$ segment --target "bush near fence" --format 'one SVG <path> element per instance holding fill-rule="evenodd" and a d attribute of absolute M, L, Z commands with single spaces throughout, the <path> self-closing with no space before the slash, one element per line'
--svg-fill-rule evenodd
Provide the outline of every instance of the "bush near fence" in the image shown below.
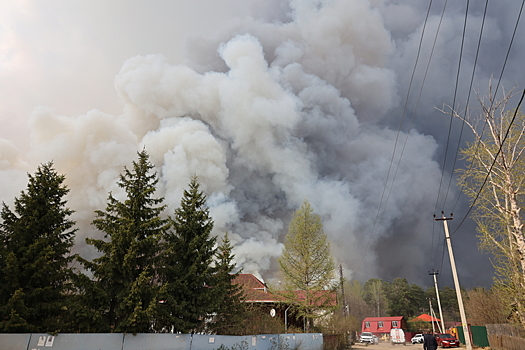
<path fill-rule="evenodd" d="M 490 348 L 493 350 L 520 350 L 525 349 L 525 330 L 521 327 L 516 326 L 508 324 L 492 324 L 487 326 L 486 324 L 488 340 L 489 338 Z"/>

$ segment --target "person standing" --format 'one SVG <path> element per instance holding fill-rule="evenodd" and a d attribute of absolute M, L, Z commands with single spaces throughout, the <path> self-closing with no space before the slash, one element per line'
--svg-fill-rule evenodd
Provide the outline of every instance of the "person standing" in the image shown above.
<path fill-rule="evenodd" d="M 425 350 L 436 350 L 438 347 L 437 341 L 434 335 L 430 333 L 431 334 L 426 333 L 423 337 L 424 337 L 423 348 Z"/>

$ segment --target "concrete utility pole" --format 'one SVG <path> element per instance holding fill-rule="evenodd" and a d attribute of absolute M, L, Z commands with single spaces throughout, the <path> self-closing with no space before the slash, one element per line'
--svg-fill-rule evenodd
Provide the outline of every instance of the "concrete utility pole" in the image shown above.
<path fill-rule="evenodd" d="M 439 331 L 439 333 L 444 333 L 444 328 L 443 330 L 441 326 L 437 321 L 433 321 L 431 322 L 436 323 Z M 437 319 L 437 316 L 433 308 L 431 308 L 431 316 L 433 319 Z"/>
<path fill-rule="evenodd" d="M 458 303 L 461 319 L 463 331 L 464 336 L 467 350 L 472 350 L 472 347 L 470 339 L 470 334 L 467 323 L 462 298 L 456 267 L 449 233 L 447 221 L 452 219 L 452 217 L 448 218 L 444 216 L 442 211 L 442 218 L 435 218 L 436 221 L 443 221 L 444 225 L 445 236 L 447 243 L 449 255 L 453 277 L 457 296 Z"/>
<path fill-rule="evenodd" d="M 434 282 L 436 293 L 437 299 L 441 322 L 441 328 L 443 331 L 443 333 L 445 329 L 444 325 L 444 322 L 441 305 L 440 301 L 440 297 L 438 288 L 436 275 L 439 274 L 439 271 L 434 271 L 434 269 L 433 268 L 431 273 L 429 270 L 429 275 L 433 275 Z"/>
<path fill-rule="evenodd" d="M 429 300 L 429 303 L 430 315 L 432 319 L 433 310 L 431 300 L 431 298 L 427 299 Z M 432 328 L 432 332 L 435 333 L 435 322 L 431 320 Z"/>
<path fill-rule="evenodd" d="M 347 302 L 345 295 L 344 286 L 344 281 L 342 264 L 340 264 L 340 280 L 342 296 L 343 306 L 343 315 L 346 319 L 348 317 L 349 311 L 348 305 Z"/>

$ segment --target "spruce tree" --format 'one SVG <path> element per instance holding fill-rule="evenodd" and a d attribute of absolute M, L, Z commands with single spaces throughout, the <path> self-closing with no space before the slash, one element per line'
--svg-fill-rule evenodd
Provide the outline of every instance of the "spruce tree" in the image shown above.
<path fill-rule="evenodd" d="M 65 176 L 57 173 L 53 168 L 53 162 L 39 166 L 34 175 L 30 175 L 26 191 L 22 191 L 19 198 L 15 198 L 13 212 L 4 202 L 1 211 L 2 222 L 0 226 L 0 270 L 0 332 L 54 332 L 63 331 L 63 324 L 68 311 L 68 299 L 72 288 L 71 283 L 74 273 L 71 264 L 75 256 L 70 253 L 74 242 L 75 222 L 69 219 L 73 211 L 67 207 L 65 197 L 70 190 L 64 185 Z"/>
<path fill-rule="evenodd" d="M 133 162 L 133 170 L 124 169 L 124 173 L 120 175 L 119 186 L 124 189 L 126 196 L 125 201 L 119 201 L 109 193 L 106 211 L 97 211 L 93 224 L 96 228 L 105 233 L 105 239 L 86 239 L 87 243 L 93 245 L 102 255 L 92 261 L 83 261 L 86 267 L 93 272 L 95 286 L 85 288 L 97 302 L 88 306 L 96 313 L 87 315 L 93 319 L 103 320 L 100 331 L 125 332 L 137 333 L 150 331 L 156 317 L 156 312 L 159 304 L 157 295 L 159 288 L 157 278 L 157 261 L 159 254 L 159 241 L 163 234 L 169 228 L 169 221 L 160 217 L 166 205 L 161 205 L 164 199 L 154 197 L 158 178 L 156 173 L 151 171 L 154 167 L 149 161 L 149 157 L 145 150 L 138 154 L 138 161 Z"/>
<path fill-rule="evenodd" d="M 235 278 L 239 275 L 239 272 L 233 273 L 236 267 L 233 261 L 234 257 L 232 250 L 233 248 L 227 232 L 217 250 L 216 273 L 216 279 L 212 288 L 216 290 L 217 294 L 217 300 L 220 300 L 213 318 L 207 327 L 212 333 L 228 335 L 238 335 L 243 334 L 246 310 L 244 300 L 244 294 L 242 286 L 234 283 Z"/>
<path fill-rule="evenodd" d="M 220 300 L 217 296 L 217 288 L 214 289 L 216 268 L 212 265 L 216 251 L 215 244 L 217 239 L 210 236 L 213 225 L 206 203 L 206 197 L 199 189 L 197 178 L 193 177 L 189 185 L 189 189 L 184 191 L 180 207 L 176 209 L 172 223 L 173 230 L 166 234 L 164 239 L 165 243 L 163 258 L 163 268 L 161 280 L 163 284 L 161 315 L 156 326 L 157 330 L 162 331 L 187 332 L 201 330 L 204 326 L 205 318 L 214 313 Z"/>

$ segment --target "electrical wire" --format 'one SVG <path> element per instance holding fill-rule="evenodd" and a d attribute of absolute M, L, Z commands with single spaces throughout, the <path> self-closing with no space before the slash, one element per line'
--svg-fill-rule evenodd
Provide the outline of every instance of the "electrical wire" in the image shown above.
<path fill-rule="evenodd" d="M 468 216 L 473 208 L 483 189 L 492 171 L 492 169 L 499 155 L 506 140 L 517 115 L 519 109 L 525 96 L 525 90 L 524 88 L 522 95 L 516 108 L 513 117 L 510 122 L 505 135 L 503 139 L 491 165 L 484 180 L 477 193 L 469 209 L 458 226 L 451 235 L 451 237 L 456 233 Z"/>
<path fill-rule="evenodd" d="M 430 0 L 422 30 L 415 62 L 406 96 L 405 103 L 403 111 L 397 133 L 395 141 L 391 159 L 384 186 L 380 200 L 377 213 L 364 251 L 361 259 L 355 273 L 357 273 L 362 265 L 363 262 L 370 245 L 372 236 L 374 235 L 375 230 L 382 208 L 383 199 L 385 195 L 386 191 L 388 187 L 388 183 L 394 160 L 397 148 L 397 145 L 403 122 L 405 117 L 411 88 L 418 63 L 420 55 L 423 39 L 425 32 L 432 4 L 432 0 Z M 385 203 L 385 207 L 388 200 L 389 194 Z M 391 183 L 394 184 L 395 176 Z"/>
<path fill-rule="evenodd" d="M 464 120 L 466 119 L 468 112 L 468 107 L 470 102 L 470 98 L 472 90 L 473 82 L 475 75 L 476 68 L 479 55 L 484 26 L 487 12 L 488 4 L 489 0 L 486 0 L 483 15 L 480 31 L 476 52 L 472 73 L 469 86 L 465 108 L 464 119 L 461 125 L 461 129 L 456 150 L 456 156 L 454 161 L 453 172 L 455 171 L 455 166 L 459 152 L 462 137 L 465 124 Z M 461 190 L 457 197 L 452 209 L 452 212 L 454 212 L 457 205 L 461 196 Z M 468 174 L 470 171 L 472 166 L 471 162 L 467 171 Z"/>
<path fill-rule="evenodd" d="M 462 58 L 463 58 L 463 51 L 464 47 L 465 37 L 468 15 L 469 4 L 469 0 L 467 0 L 466 5 L 465 17 L 463 27 L 459 58 L 458 67 L 456 75 L 456 79 L 454 92 L 452 105 L 452 109 L 455 110 L 457 94 L 458 89 Z M 442 179 L 443 179 L 450 140 L 451 133 L 454 116 L 451 113 L 450 118 L 448 132 L 446 145 L 442 171 Z M 445 192 L 443 203 L 443 209 L 446 203 L 450 189 L 452 180 L 457 158 L 457 151 L 454 160 L 452 170 L 447 189 Z M 441 181 L 440 183 L 440 187 L 438 191 L 438 199 L 441 189 Z M 462 133 L 464 123 L 463 122 L 461 129 Z M 460 138 L 461 140 L 461 133 Z"/>
<path fill-rule="evenodd" d="M 413 123 L 416 113 L 422 94 L 425 83 L 436 45 L 447 4 L 449 0 L 445 0 L 445 1 L 436 33 L 434 39 L 432 47 L 423 78 L 412 116 L 408 125 L 408 130 Z M 389 199 L 392 192 L 394 183 L 398 173 L 400 166 L 401 160 L 405 151 L 408 139 L 411 134 L 407 133 L 404 140 L 403 144 L 397 164 L 388 193 L 385 203 L 385 207 Z M 405 111 L 408 103 L 408 94 L 406 97 Z M 431 252 L 433 251 L 434 237 L 433 235 L 432 240 L 432 245 Z M 398 131 L 398 138 L 401 129 L 401 125 Z M 390 165 L 391 167 L 393 163 L 393 157 Z M 415 71 L 415 66 L 414 68 L 413 75 Z M 397 144 L 397 138 L 396 139 L 396 146 Z M 422 41 L 422 37 L 420 43 L 420 45 Z M 390 168 L 389 173 L 390 175 Z"/>
<path fill-rule="evenodd" d="M 513 33 L 505 59 L 502 68 L 494 94 L 495 97 L 499 88 L 506 65 L 512 44 L 514 40 L 515 35 L 520 20 L 523 7 L 524 1 L 521 6 L 519 13 Z M 488 121 L 485 121 L 476 146 L 475 153 L 476 155 L 479 151 L 480 143 L 483 138 L 484 132 Z M 494 101 L 492 98 L 490 106 L 488 110 L 492 109 Z M 467 170 L 467 173 L 471 172 L 472 162 Z M 455 208 L 459 200 L 460 196 L 459 195 L 453 208 Z M 488 1 L 487 1 L 485 7 L 484 20 L 485 18 L 485 14 L 487 9 Z M 468 93 L 470 98 L 470 92 L 472 88 L 472 83 Z M 464 121 L 466 118 L 467 114 L 465 109 Z M 459 140 L 458 145 L 458 150 L 455 155 L 457 156 L 459 149 Z M 462 126 L 463 127 L 465 123 L 463 121 Z M 467 101 L 467 107 L 468 109 L 468 99 Z M 479 48 L 479 41 L 478 43 L 478 50 Z M 451 111 L 454 113 L 454 110 Z"/>
<path fill-rule="evenodd" d="M 522 95 L 510 124 L 509 125 L 505 136 L 500 146 L 492 164 L 477 194 L 471 204 L 467 212 L 463 218 L 460 223 L 456 228 L 451 235 L 452 236 L 456 233 L 465 221 L 468 216 L 472 210 L 480 194 L 486 183 L 494 165 L 502 149 L 504 143 L 507 137 L 511 127 L 516 117 L 519 108 L 523 100 L 523 95 Z M 498 87 L 500 86 L 502 78 L 514 40 L 521 17 L 525 1 L 523 0 L 518 15 L 514 29 L 505 58 L 495 92 L 493 96 L 496 96 Z M 493 101 L 495 100 L 492 100 L 491 106 L 488 110 L 492 109 Z M 483 133 L 479 136 L 482 137 Z"/>

